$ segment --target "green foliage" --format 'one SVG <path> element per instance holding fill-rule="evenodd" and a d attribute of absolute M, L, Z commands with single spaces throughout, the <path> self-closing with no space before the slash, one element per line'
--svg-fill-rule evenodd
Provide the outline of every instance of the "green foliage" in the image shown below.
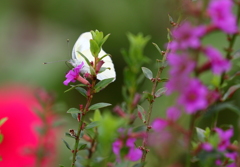
<path fill-rule="evenodd" d="M 142 67 L 143 74 L 146 75 L 144 76 L 150 80 L 153 78 L 153 74 L 151 70 L 145 67 Z"/>
<path fill-rule="evenodd" d="M 70 150 L 71 150 L 71 148 L 69 144 L 63 139 L 62 140 L 67 148 Z"/>
<path fill-rule="evenodd" d="M 154 96 L 157 97 L 159 97 L 163 95 L 163 93 L 164 95 L 167 90 L 167 88 L 165 87 L 162 88 L 160 88 L 156 91 Z"/>
<path fill-rule="evenodd" d="M 80 113 L 82 112 L 78 109 L 74 108 L 70 108 L 67 112 L 68 113 L 72 113 L 70 114 L 75 113 Z"/>
<path fill-rule="evenodd" d="M 114 79 L 115 78 L 110 78 L 102 80 L 96 84 L 94 88 L 94 92 L 96 93 L 100 91 L 110 84 Z"/>
<path fill-rule="evenodd" d="M 146 123 L 146 113 L 143 107 L 139 105 L 137 105 L 138 113 L 138 114 L 140 118 L 143 122 L 144 123 Z"/>
<path fill-rule="evenodd" d="M 126 106 L 126 110 L 128 113 L 132 113 L 134 109 L 132 105 L 131 104 L 134 98 L 134 96 L 137 92 L 141 81 L 142 83 L 141 71 L 141 66 L 145 63 L 149 62 L 149 60 L 145 55 L 144 57 L 143 51 L 146 45 L 150 38 L 149 36 L 144 37 L 142 34 L 134 35 L 128 32 L 127 36 L 130 44 L 129 50 L 128 51 L 124 50 L 122 50 L 122 54 L 124 59 L 127 64 L 127 67 L 125 67 L 124 72 L 124 85 L 122 89 L 122 93 L 124 98 L 124 100 L 127 104 Z"/>
<path fill-rule="evenodd" d="M 99 152 L 99 154 L 103 157 L 108 157 L 110 152 L 111 152 L 112 146 L 113 141 L 114 141 L 118 134 L 117 130 L 125 124 L 126 122 L 122 119 L 115 117 L 108 113 L 104 112 L 105 114 L 103 115 L 101 120 L 99 121 L 98 134 L 99 148 L 98 146 Z"/>
<path fill-rule="evenodd" d="M 105 107 L 110 106 L 112 105 L 109 103 L 98 103 L 96 104 L 95 104 L 89 107 L 89 110 L 94 110 Z"/>
<path fill-rule="evenodd" d="M 1 126 L 9 119 L 6 117 L 2 118 L 0 120 L 0 126 Z"/>
<path fill-rule="evenodd" d="M 92 31 L 91 30 L 92 38 L 94 39 L 90 40 L 90 48 L 91 52 L 94 57 L 97 57 L 101 50 L 102 46 L 106 41 L 108 38 L 110 34 L 109 34 L 104 37 L 103 32 L 100 32 L 98 30 Z"/>

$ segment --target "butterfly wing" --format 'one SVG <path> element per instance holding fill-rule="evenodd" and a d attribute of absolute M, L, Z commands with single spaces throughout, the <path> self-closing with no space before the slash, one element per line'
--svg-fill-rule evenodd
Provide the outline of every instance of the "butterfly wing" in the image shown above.
<path fill-rule="evenodd" d="M 107 56 L 102 59 L 104 61 L 104 65 L 103 63 L 102 67 L 110 68 L 111 69 L 107 69 L 101 73 L 98 74 L 97 77 L 98 80 L 102 80 L 110 78 L 114 78 L 113 82 L 116 78 L 116 73 L 114 68 L 114 64 L 113 64 L 111 59 L 110 56 Z M 99 57 L 101 57 L 107 54 L 102 50 L 101 50 L 99 54 Z"/>
<path fill-rule="evenodd" d="M 81 34 L 75 44 L 72 51 L 72 60 L 70 61 L 73 66 L 77 66 L 78 65 L 82 62 L 84 62 L 83 73 L 87 73 L 86 72 L 90 73 L 89 67 L 85 60 L 78 52 L 81 52 L 90 62 L 95 60 L 91 53 L 90 48 L 90 39 L 92 39 L 92 36 L 90 32 L 86 32 L 82 34 Z M 100 80 L 111 78 L 116 78 L 116 74 L 115 71 L 114 66 L 110 57 L 111 56 L 107 56 L 103 58 L 104 64 L 101 66 L 104 67 L 109 68 L 111 69 L 106 69 L 104 72 L 100 73 L 97 75 L 97 79 Z M 100 53 L 99 54 L 99 58 L 107 54 L 101 49 Z"/>

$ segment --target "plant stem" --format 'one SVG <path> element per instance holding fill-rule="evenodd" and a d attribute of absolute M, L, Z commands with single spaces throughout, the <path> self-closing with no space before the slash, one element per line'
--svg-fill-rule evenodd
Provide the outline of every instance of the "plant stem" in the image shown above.
<path fill-rule="evenodd" d="M 188 142 L 187 140 L 188 144 L 188 150 L 187 157 L 186 162 L 187 160 L 186 164 L 187 163 L 186 167 L 190 167 L 191 165 L 191 151 L 192 147 L 191 144 L 191 140 L 193 136 L 194 128 L 196 117 L 197 115 L 195 114 L 193 115 L 191 115 L 189 126 L 189 127 Z"/>
<path fill-rule="evenodd" d="M 146 131 L 146 133 L 148 133 L 150 129 L 149 127 L 150 123 L 151 113 L 152 115 L 153 102 L 155 101 L 149 101 L 149 106 L 148 111 L 146 124 L 145 124 L 147 128 Z M 151 94 L 154 98 L 154 95 L 156 91 L 158 83 L 159 83 L 157 79 L 159 78 L 164 68 L 165 67 L 160 67 L 158 70 L 156 77 L 156 79 L 154 83 L 152 89 Z M 143 153 L 141 160 L 142 163 L 145 162 L 146 156 L 148 152 L 145 148 L 147 143 L 148 137 L 147 135 L 143 140 L 142 147 L 144 148 Z"/>
<path fill-rule="evenodd" d="M 145 147 L 146 147 L 148 139 L 148 133 L 150 129 L 149 127 L 150 123 L 150 120 L 152 112 L 153 104 L 154 100 L 150 101 L 149 102 L 149 106 L 148 111 L 146 124 L 145 124 L 147 128 L 146 129 L 146 133 L 147 133 L 145 138 L 143 139 L 142 146 L 143 150 L 143 154 L 141 158 L 141 163 L 143 163 L 145 163 L 147 154 L 148 152 Z M 158 69 L 157 76 L 156 74 L 154 85 L 153 83 L 151 94 L 154 98 L 155 100 L 155 93 L 159 82 L 158 79 L 159 79 L 161 74 L 165 67 L 165 63 L 167 56 L 168 52 L 170 51 L 169 49 L 169 45 L 168 43 L 167 49 L 165 53 L 160 51 L 159 49 L 161 55 L 163 56 L 162 60 L 162 64 L 161 65 Z M 144 167 L 144 164 L 143 165 L 143 167 Z"/>
<path fill-rule="evenodd" d="M 88 87 L 88 88 L 90 92 L 90 94 L 87 98 L 87 102 L 82 112 L 82 116 L 80 121 L 79 124 L 78 129 L 75 140 L 74 149 L 72 150 L 73 156 L 71 167 L 74 167 L 75 165 L 76 158 L 78 150 L 78 146 L 79 144 L 81 131 L 83 130 L 82 126 L 84 122 L 84 119 L 92 100 L 94 92 L 94 89 L 93 89 L 95 85 L 96 81 L 97 80 L 93 80 L 92 85 Z"/>

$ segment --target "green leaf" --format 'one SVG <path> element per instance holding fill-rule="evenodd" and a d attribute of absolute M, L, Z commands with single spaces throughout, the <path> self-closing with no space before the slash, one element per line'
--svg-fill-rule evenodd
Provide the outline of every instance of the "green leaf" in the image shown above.
<path fill-rule="evenodd" d="M 150 81 L 153 77 L 153 74 L 151 70 L 145 67 L 142 67 L 142 70 L 146 78 L 150 79 Z"/>
<path fill-rule="evenodd" d="M 90 48 L 91 52 L 94 57 L 97 57 L 101 49 L 98 45 L 96 41 L 92 39 L 90 41 Z"/>
<path fill-rule="evenodd" d="M 99 43 L 100 49 L 104 43 L 105 43 L 108 38 L 109 38 L 110 34 L 107 34 L 101 41 L 101 43 Z"/>
<path fill-rule="evenodd" d="M 88 59 L 85 55 L 78 51 L 78 53 L 82 56 L 89 66 L 91 66 L 91 64 Z"/>
<path fill-rule="evenodd" d="M 196 126 L 196 131 L 198 139 L 200 142 L 205 142 L 205 131 L 204 130 L 197 127 Z"/>
<path fill-rule="evenodd" d="M 222 101 L 224 101 L 228 99 L 230 97 L 240 88 L 240 84 L 236 84 L 238 85 L 234 85 L 229 88 L 222 98 Z"/>
<path fill-rule="evenodd" d="M 166 78 L 161 78 L 160 81 L 163 82 L 168 82 L 170 80 Z"/>
<path fill-rule="evenodd" d="M 2 142 L 4 138 L 4 137 L 0 132 L 0 143 L 2 143 Z"/>
<path fill-rule="evenodd" d="M 104 57 L 111 56 L 110 54 L 106 54 L 100 58 L 99 57 L 99 61 L 103 59 Z"/>
<path fill-rule="evenodd" d="M 71 149 L 68 143 L 63 139 L 62 140 L 67 148 L 70 150 L 71 150 Z"/>
<path fill-rule="evenodd" d="M 205 118 L 207 117 L 211 117 L 218 113 L 219 112 L 223 110 L 228 109 L 234 112 L 239 116 L 240 116 L 240 112 L 239 108 L 232 104 L 228 102 L 223 103 L 225 102 L 221 103 L 220 103 L 216 105 L 209 108 L 207 112 L 206 112 L 204 116 Z"/>
<path fill-rule="evenodd" d="M 113 78 L 110 78 L 102 80 L 96 84 L 94 88 L 95 92 L 96 93 L 103 89 L 108 85 L 115 79 Z"/>
<path fill-rule="evenodd" d="M 0 126 L 2 126 L 8 119 L 9 118 L 5 117 L 1 119 L 0 120 Z"/>
<path fill-rule="evenodd" d="M 75 137 L 70 134 L 71 133 L 65 132 L 65 136 L 67 136 L 67 137 L 75 139 Z"/>
<path fill-rule="evenodd" d="M 82 150 L 86 148 L 87 146 L 87 144 L 80 143 L 78 146 L 78 150 Z"/>
<path fill-rule="evenodd" d="M 75 120 L 79 119 L 76 117 L 78 117 L 78 113 L 71 113 L 71 115 Z"/>
<path fill-rule="evenodd" d="M 72 113 L 70 114 L 75 113 L 81 113 L 81 111 L 79 109 L 75 108 L 71 108 L 66 112 L 68 113 Z"/>
<path fill-rule="evenodd" d="M 172 17 L 168 14 L 168 16 L 170 24 L 174 23 L 174 21 Z"/>
<path fill-rule="evenodd" d="M 146 125 L 140 125 L 142 126 L 135 127 L 133 128 L 133 132 L 145 132 L 146 130 Z"/>
<path fill-rule="evenodd" d="M 87 86 L 83 84 L 80 84 L 76 85 L 69 85 L 72 87 L 64 91 L 64 93 L 68 92 L 68 91 L 72 90 L 77 87 L 82 87 Z"/>
<path fill-rule="evenodd" d="M 162 55 L 162 52 L 158 45 L 156 43 L 152 43 L 156 48 L 161 55 Z"/>
<path fill-rule="evenodd" d="M 163 95 L 167 90 L 167 89 L 168 88 L 164 87 L 159 89 L 155 92 L 155 97 L 159 97 Z"/>
<path fill-rule="evenodd" d="M 109 103 L 98 103 L 96 104 L 95 104 L 89 107 L 89 110 L 94 110 L 105 107 L 113 105 Z"/>
<path fill-rule="evenodd" d="M 101 112 L 99 110 L 95 110 L 93 117 L 93 121 L 100 121 L 102 118 Z"/>
<path fill-rule="evenodd" d="M 75 89 L 81 94 L 85 97 L 87 98 L 87 92 L 84 88 L 80 87 L 76 87 Z"/>
<path fill-rule="evenodd" d="M 152 94 L 146 91 L 144 91 L 143 94 L 146 99 L 150 102 L 152 102 L 154 98 Z"/>
<path fill-rule="evenodd" d="M 146 118 L 145 120 L 146 114 L 146 113 L 143 107 L 139 105 L 137 105 L 138 113 L 139 118 L 144 122 L 142 123 L 146 123 Z"/>
<path fill-rule="evenodd" d="M 63 165 L 59 164 L 59 167 L 66 167 Z"/>
<path fill-rule="evenodd" d="M 98 126 L 99 126 L 99 121 L 95 121 L 93 122 L 92 122 L 85 127 L 86 131 L 88 129 L 94 128 Z"/>
<path fill-rule="evenodd" d="M 101 67 L 98 73 L 102 73 L 103 72 L 107 69 L 111 70 L 110 69 L 109 67 Z"/>
<path fill-rule="evenodd" d="M 90 72 L 92 76 L 96 76 L 96 74 L 95 70 L 92 66 L 88 67 L 90 68 Z"/>

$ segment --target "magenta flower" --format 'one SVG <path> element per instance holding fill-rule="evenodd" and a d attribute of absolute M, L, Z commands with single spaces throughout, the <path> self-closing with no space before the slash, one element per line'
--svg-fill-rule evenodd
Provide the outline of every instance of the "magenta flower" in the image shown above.
<path fill-rule="evenodd" d="M 80 71 L 82 68 L 84 64 L 83 61 L 81 64 L 76 67 L 72 70 L 71 70 L 67 73 L 65 77 L 68 78 L 63 82 L 65 86 L 66 85 L 67 85 L 71 82 L 75 82 L 77 79 L 79 75 Z"/>
<path fill-rule="evenodd" d="M 213 150 L 213 146 L 209 143 L 203 143 L 202 146 L 203 149 L 207 151 L 212 151 Z"/>
<path fill-rule="evenodd" d="M 170 107 L 169 109 L 168 107 L 167 114 L 167 119 L 172 121 L 176 121 L 180 116 L 181 114 L 180 110 L 176 107 Z"/>
<path fill-rule="evenodd" d="M 159 132 L 166 128 L 168 124 L 168 121 L 164 119 L 160 118 L 158 118 L 154 120 L 152 124 L 152 128 L 154 131 Z"/>
<path fill-rule="evenodd" d="M 238 30 L 236 22 L 236 18 L 233 14 L 231 10 L 232 10 L 233 4 L 232 0 L 211 0 L 211 1 L 209 4 L 207 11 L 209 14 L 213 24 L 220 29 L 225 32 L 231 34 L 236 33 Z"/>
<path fill-rule="evenodd" d="M 180 55 L 178 54 L 170 53 L 167 58 L 170 66 L 171 66 L 170 72 L 170 79 L 168 83 L 166 84 L 167 90 L 167 94 L 171 94 L 173 91 L 177 91 L 181 90 L 185 88 L 187 83 L 188 83 L 189 77 L 192 71 L 194 70 L 195 66 L 196 63 L 192 60 L 185 54 Z"/>
<path fill-rule="evenodd" d="M 218 148 L 221 152 L 222 151 L 226 150 L 229 145 L 231 144 L 230 139 L 233 135 L 233 129 L 229 129 L 225 131 L 223 131 L 223 130 L 219 128 L 215 128 L 215 129 L 218 134 L 220 139 L 220 143 L 218 144 Z"/>
<path fill-rule="evenodd" d="M 170 47 L 172 50 L 192 48 L 196 49 L 197 48 L 201 45 L 200 38 L 205 34 L 206 30 L 205 26 L 194 27 L 188 22 L 184 22 L 184 23 L 180 25 L 180 26 L 173 30 L 172 34 L 175 40 L 170 43 Z"/>
<path fill-rule="evenodd" d="M 71 82 L 75 82 L 79 76 L 79 73 L 82 68 L 84 64 L 83 61 L 81 64 L 76 67 L 72 70 L 71 70 L 67 73 L 65 77 L 68 78 L 63 82 L 65 86 L 66 85 L 67 85 Z"/>
<path fill-rule="evenodd" d="M 121 154 L 120 156 L 121 149 L 125 148 L 124 147 L 128 148 L 128 152 L 125 156 L 124 158 L 125 158 L 131 161 L 137 161 L 141 158 L 142 154 L 142 151 L 140 149 L 136 148 L 135 147 L 134 142 L 137 140 L 134 138 L 129 138 L 125 141 L 127 142 L 125 144 L 124 141 L 120 139 L 118 139 L 114 142 L 112 146 L 113 152 L 116 156 L 117 157 L 117 161 L 120 161 L 121 159 Z"/>
<path fill-rule="evenodd" d="M 178 101 L 178 103 L 184 107 L 187 113 L 192 114 L 198 111 L 198 110 L 205 109 L 207 106 L 208 105 L 206 97 L 208 92 L 206 87 L 197 79 L 193 79 L 189 80 L 189 85 L 186 85 L 186 89 L 181 92 Z"/>
<path fill-rule="evenodd" d="M 36 152 L 43 139 L 44 141 L 44 147 L 41 148 L 42 151 L 47 151 L 48 154 L 39 165 L 42 167 L 50 166 L 54 166 L 54 161 L 56 154 L 55 146 L 56 142 L 52 142 L 55 140 L 55 131 L 47 134 L 46 138 L 40 138 L 38 133 L 36 131 L 36 126 L 42 125 L 42 121 L 37 114 L 33 111 L 33 107 L 39 109 L 40 105 L 35 96 L 33 91 L 28 87 L 28 88 L 22 85 L 9 85 L 11 86 L 1 86 L 0 91 L 0 105 L 1 107 L 0 118 L 7 117 L 8 119 L 1 127 L 1 133 L 3 134 L 4 138 L 0 146 L 0 156 L 3 158 L 0 162 L 0 167 L 29 167 L 36 166 L 37 157 Z M 46 117 L 47 121 L 50 121 L 48 116 Z"/>
<path fill-rule="evenodd" d="M 228 71 L 231 67 L 231 65 L 229 61 L 223 58 L 220 52 L 216 49 L 212 47 L 208 46 L 209 47 L 204 48 L 204 53 L 206 54 L 210 61 L 212 70 L 214 74 L 220 74 L 225 71 Z"/>

